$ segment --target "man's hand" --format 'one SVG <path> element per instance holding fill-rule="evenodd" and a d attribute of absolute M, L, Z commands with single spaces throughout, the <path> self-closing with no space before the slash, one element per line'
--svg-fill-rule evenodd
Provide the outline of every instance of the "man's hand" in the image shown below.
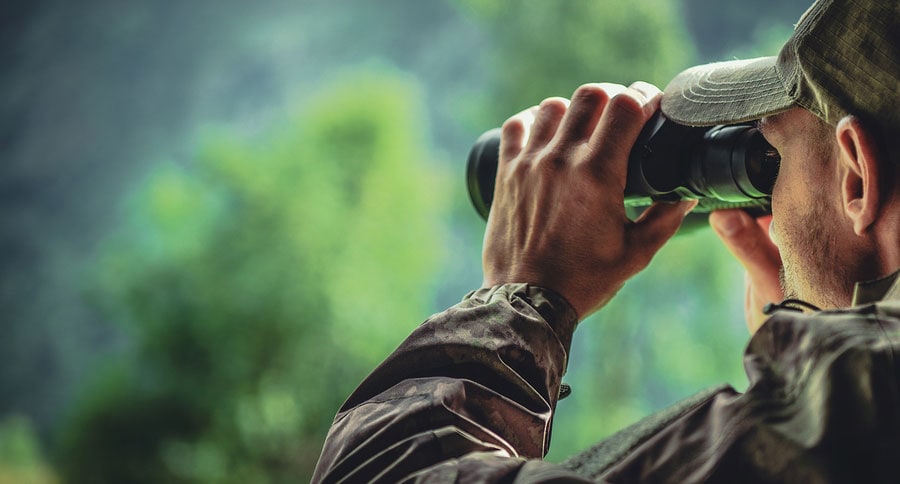
<path fill-rule="evenodd" d="M 552 289 L 567 299 L 581 320 L 608 302 L 626 280 L 645 267 L 652 257 L 677 230 L 686 213 L 695 206 L 694 202 L 653 205 L 634 223 L 627 218 L 624 207 L 624 191 L 629 153 L 643 125 L 658 108 L 660 91 L 647 83 L 635 83 L 631 87 L 609 84 L 592 84 L 579 87 L 570 102 L 560 98 L 549 98 L 538 106 L 515 115 L 503 125 L 495 193 L 485 235 L 483 262 L 486 287 L 506 283 L 524 282 Z"/>
<path fill-rule="evenodd" d="M 716 233 L 730 251 L 746 269 L 745 318 L 752 336 L 767 318 L 762 312 L 763 306 L 770 302 L 781 302 L 784 298 L 779 278 L 781 263 L 779 251 L 768 235 L 771 216 L 754 219 L 741 209 L 716 211 L 710 215 L 710 223 Z"/>

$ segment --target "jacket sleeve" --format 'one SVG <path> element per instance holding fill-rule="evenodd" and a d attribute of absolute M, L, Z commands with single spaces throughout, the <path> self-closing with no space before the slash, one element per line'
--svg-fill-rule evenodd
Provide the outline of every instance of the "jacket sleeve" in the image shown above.
<path fill-rule="evenodd" d="M 548 290 L 523 284 L 514 284 L 479 290 L 468 295 L 461 303 L 428 319 L 358 386 L 338 412 L 327 437 L 312 482 L 398 481 L 428 476 L 429 481 L 441 476 L 452 480 L 494 481 L 515 476 L 525 466 L 532 470 L 542 465 L 527 459 L 542 458 L 548 450 L 552 416 L 558 397 L 561 377 L 565 371 L 573 331 L 577 322 L 574 311 L 564 299 Z"/>

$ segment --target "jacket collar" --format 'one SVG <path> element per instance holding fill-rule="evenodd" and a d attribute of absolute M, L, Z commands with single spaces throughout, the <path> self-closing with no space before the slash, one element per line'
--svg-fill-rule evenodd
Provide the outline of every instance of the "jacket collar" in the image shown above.
<path fill-rule="evenodd" d="M 884 300 L 900 300 L 900 269 L 892 274 L 883 278 L 870 281 L 859 282 L 855 285 L 852 306 L 868 304 Z"/>

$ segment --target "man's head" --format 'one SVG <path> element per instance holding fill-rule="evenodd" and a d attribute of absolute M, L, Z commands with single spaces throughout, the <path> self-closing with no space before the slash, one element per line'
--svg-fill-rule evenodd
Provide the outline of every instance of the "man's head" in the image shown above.
<path fill-rule="evenodd" d="M 783 283 L 787 297 L 799 297 L 825 307 L 849 305 L 854 282 L 882 277 L 900 268 L 898 192 L 897 165 L 900 141 L 900 31 L 900 2 L 880 0 L 826 0 L 815 3 L 803 16 L 779 56 L 699 66 L 683 72 L 668 85 L 661 108 L 672 120 L 691 125 L 727 124 L 757 120 L 764 135 L 782 156 L 782 167 L 772 196 L 773 236 L 778 244 L 784 265 Z"/>
<path fill-rule="evenodd" d="M 783 262 L 782 283 L 787 298 L 801 298 L 822 307 L 847 306 L 851 301 L 854 282 L 882 277 L 885 266 L 894 271 L 882 258 L 882 244 L 894 240 L 880 218 L 895 212 L 886 209 L 892 206 L 882 195 L 882 191 L 866 185 L 881 177 L 878 166 L 884 164 L 884 160 L 871 144 L 863 146 L 859 136 L 867 136 L 862 126 L 850 118 L 837 130 L 803 108 L 795 108 L 764 118 L 759 123 L 760 130 L 782 156 L 782 168 L 773 191 L 772 203 L 773 219 L 771 234 L 780 250 Z"/>

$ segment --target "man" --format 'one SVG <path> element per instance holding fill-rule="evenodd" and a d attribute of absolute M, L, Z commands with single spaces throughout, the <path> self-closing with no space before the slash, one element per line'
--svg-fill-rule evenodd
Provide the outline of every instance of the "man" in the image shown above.
<path fill-rule="evenodd" d="M 698 482 L 772 481 L 839 482 L 897 481 L 900 475 L 900 364 L 892 354 L 900 349 L 900 194 L 898 136 L 900 132 L 900 3 L 882 0 L 822 0 L 811 6 L 778 57 L 700 66 L 678 75 L 662 96 L 654 86 L 594 84 L 580 87 L 569 101 L 553 97 L 504 123 L 495 195 L 484 241 L 484 285 L 459 304 L 429 319 L 356 389 L 339 411 L 320 458 L 313 481 L 541 482 L 620 481 Z M 764 229 L 740 210 L 712 216 L 712 225 L 749 272 L 748 323 L 754 333 L 745 358 L 750 386 L 743 395 L 723 387 L 641 422 L 562 465 L 543 462 L 575 324 L 608 302 L 629 277 L 641 270 L 676 231 L 693 202 L 654 205 L 633 223 L 624 216 L 623 195 L 628 154 L 643 124 L 661 104 L 665 114 L 684 124 L 709 125 L 758 120 L 761 132 L 783 157 L 772 199 L 772 243 Z M 790 299 L 762 314 L 763 302 L 782 300 L 782 289 Z"/>

